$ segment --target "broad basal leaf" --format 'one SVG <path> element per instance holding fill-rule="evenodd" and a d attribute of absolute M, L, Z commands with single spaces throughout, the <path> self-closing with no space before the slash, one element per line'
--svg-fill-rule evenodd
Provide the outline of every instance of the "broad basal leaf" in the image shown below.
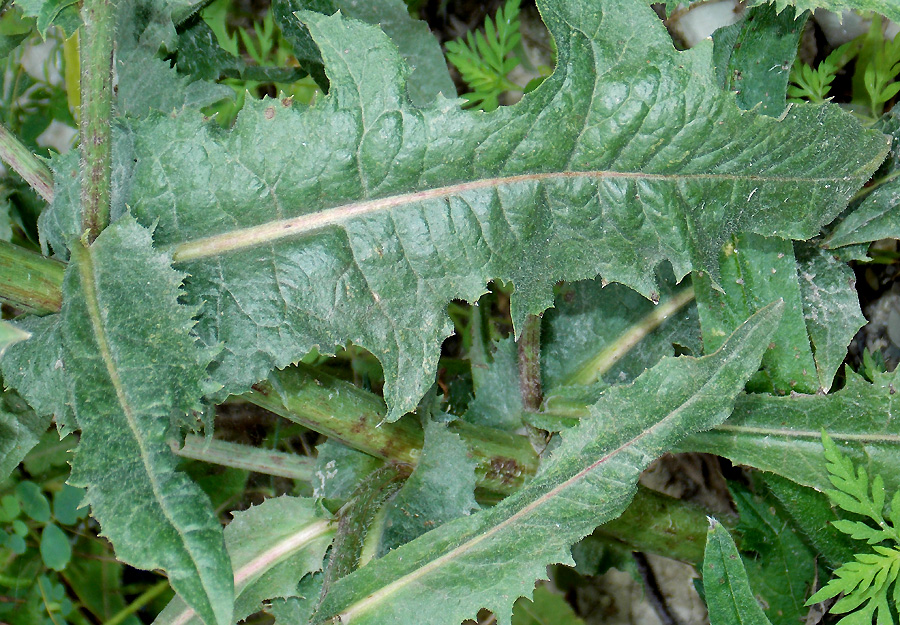
<path fill-rule="evenodd" d="M 336 15 L 302 14 L 320 49 L 332 83 L 329 95 L 311 108 L 293 107 L 289 101 L 263 101 L 245 108 L 232 131 L 224 132 L 192 113 L 135 122 L 131 206 L 139 222 L 157 225 L 155 241 L 173 252 L 177 266 L 191 276 L 185 285 L 190 303 L 202 306 L 197 332 L 207 345 L 225 345 L 213 374 L 228 392 L 238 392 L 317 346 L 323 353 L 349 341 L 373 352 L 383 364 L 390 421 L 413 408 L 433 380 L 441 341 L 452 330 L 444 309 L 453 298 L 475 301 L 494 277 L 515 283 L 511 312 L 518 328 L 527 314 L 539 314 L 551 305 L 554 283 L 597 277 L 629 285 L 654 300 L 658 295 L 653 269 L 667 258 L 680 278 L 693 268 L 717 276 L 717 255 L 726 238 L 745 229 L 769 236 L 808 238 L 837 215 L 886 154 L 887 140 L 834 107 L 794 106 L 783 121 L 736 109 L 733 97 L 715 87 L 708 46 L 677 52 L 659 19 L 641 0 L 547 0 L 540 7 L 559 49 L 557 71 L 519 104 L 487 114 L 461 110 L 457 102 L 440 99 L 419 109 L 408 102 L 405 83 L 409 70 L 382 31 Z"/>
<path fill-rule="evenodd" d="M 150 233 L 127 216 L 105 230 L 88 249 L 77 242 L 71 246 L 72 261 L 66 271 L 62 317 L 65 371 L 72 381 L 73 408 L 82 432 L 69 483 L 88 488 L 85 500 L 115 548 L 118 559 L 143 569 L 165 569 L 173 588 L 211 625 L 231 625 L 233 598 L 231 569 L 220 526 L 204 493 L 184 475 L 175 471 L 176 458 L 165 441 L 171 418 L 198 409 L 210 352 L 198 345 L 190 334 L 194 310 L 177 303 L 182 276 L 171 269 L 167 256 L 152 249 Z"/>
<path fill-rule="evenodd" d="M 235 604 L 234 621 L 240 620 L 260 610 L 262 601 L 269 599 L 295 597 L 299 581 L 310 572 L 321 570 L 324 555 L 334 536 L 333 522 L 317 514 L 317 506 L 313 499 L 286 496 L 268 499 L 260 505 L 234 514 L 234 520 L 224 529 L 225 541 L 234 571 Z M 175 597 L 153 623 L 155 625 L 199 625 L 203 623 L 181 598 Z"/>
<path fill-rule="evenodd" d="M 572 563 L 568 547 L 592 531 L 597 525 L 618 516 L 633 497 L 640 471 L 688 432 L 708 428 L 726 419 L 734 397 L 757 366 L 779 317 L 782 306 L 774 304 L 749 321 L 716 354 L 700 359 L 666 359 L 628 386 L 615 386 L 605 393 L 580 425 L 562 434 L 562 442 L 536 477 L 517 493 L 491 508 L 446 524 L 372 562 L 332 585 L 314 622 L 321 623 L 337 616 L 346 625 L 416 622 L 422 625 L 456 623 L 475 615 L 480 608 L 490 609 L 502 624 L 508 623 L 515 598 L 530 593 L 536 579 L 545 577 L 548 563 Z"/>
<path fill-rule="evenodd" d="M 734 413 L 728 422 L 710 431 L 695 435 L 680 445 L 681 451 L 702 451 L 724 456 L 735 462 L 779 474 L 797 483 L 824 491 L 831 487 L 826 474 L 822 469 L 825 463 L 821 441 L 821 430 L 825 429 L 834 441 L 845 446 L 842 450 L 857 463 L 861 463 L 871 475 L 882 474 L 887 490 L 892 491 L 900 487 L 900 474 L 895 470 L 900 462 L 900 427 L 897 416 L 900 405 L 900 372 L 877 374 L 873 385 L 848 369 L 846 387 L 830 395 L 800 395 L 785 397 L 758 395 L 745 395 L 738 398 Z"/>

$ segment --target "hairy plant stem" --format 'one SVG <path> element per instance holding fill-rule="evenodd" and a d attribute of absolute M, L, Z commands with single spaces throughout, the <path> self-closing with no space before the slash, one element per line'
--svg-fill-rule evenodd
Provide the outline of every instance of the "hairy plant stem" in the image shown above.
<path fill-rule="evenodd" d="M 518 360 L 519 382 L 523 409 L 527 411 L 535 411 L 540 407 L 542 400 L 541 368 L 540 361 L 541 337 L 541 317 L 536 315 L 527 315 L 521 334 L 517 342 L 518 350 Z"/>
<path fill-rule="evenodd" d="M 115 4 L 110 0 L 84 0 L 81 12 L 84 25 L 80 40 L 81 86 L 80 137 L 82 157 L 82 227 L 88 243 L 92 242 L 109 222 L 111 191 L 111 133 L 112 73 L 115 19 Z"/>
<path fill-rule="evenodd" d="M 18 309 L 38 314 L 45 314 L 60 311 L 62 299 L 62 283 L 65 265 L 58 261 L 48 258 L 19 246 L 0 240 L 0 300 Z"/>
<path fill-rule="evenodd" d="M 314 460 L 308 457 L 258 448 L 220 440 L 211 439 L 189 434 L 180 448 L 177 444 L 172 444 L 172 450 L 178 456 L 224 466 L 310 482 L 313 476 Z"/>
<path fill-rule="evenodd" d="M 50 169 L 35 155 L 29 150 L 4 126 L 0 123 L 0 159 L 23 178 L 45 201 L 51 202 L 53 198 L 53 178 Z"/>
<path fill-rule="evenodd" d="M 670 317 L 694 300 L 695 295 L 693 287 L 689 287 L 677 293 L 667 300 L 660 303 L 656 306 L 646 315 L 610 344 L 569 376 L 565 383 L 567 385 L 590 385 L 600 380 L 617 362 L 650 333 L 656 329 Z"/>

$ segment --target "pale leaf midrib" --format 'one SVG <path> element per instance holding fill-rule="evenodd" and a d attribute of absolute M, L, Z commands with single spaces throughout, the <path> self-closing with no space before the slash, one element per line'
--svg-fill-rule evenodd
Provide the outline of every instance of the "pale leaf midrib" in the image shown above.
<path fill-rule="evenodd" d="M 251 561 L 240 567 L 234 573 L 235 596 L 237 597 L 243 589 L 242 584 L 249 583 L 250 578 L 264 570 L 273 567 L 295 552 L 304 548 L 309 543 L 325 534 L 333 528 L 333 521 L 321 520 L 295 533 L 264 551 Z M 192 608 L 186 606 L 168 625 L 183 625 L 189 622 L 196 614 Z"/>
<path fill-rule="evenodd" d="M 805 430 L 798 430 L 782 428 L 735 425 L 721 425 L 714 428 L 711 432 L 732 432 L 738 434 L 750 434 L 788 438 L 807 438 L 821 442 L 821 431 Z M 900 435 L 887 433 L 881 434 L 865 434 L 843 433 L 839 431 L 829 431 L 829 436 L 835 440 L 854 441 L 875 444 L 884 442 L 889 443 L 900 443 Z"/>
<path fill-rule="evenodd" d="M 326 226 L 344 222 L 354 218 L 414 203 L 447 197 L 466 192 L 515 184 L 572 178 L 602 179 L 612 178 L 677 182 L 696 180 L 742 181 L 765 183 L 769 182 L 818 184 L 843 182 L 847 177 L 809 177 L 715 174 L 660 174 L 598 170 L 593 171 L 549 172 L 488 178 L 376 199 L 356 202 L 290 218 L 269 221 L 261 224 L 168 246 L 176 263 L 217 256 L 292 237 L 297 237 L 313 232 Z"/>
<path fill-rule="evenodd" d="M 661 419 L 650 426 L 617 448 L 611 451 L 554 488 L 478 536 L 462 544 L 436 559 L 387 585 L 340 612 L 338 622 L 350 622 L 354 614 L 365 611 L 410 583 L 438 568 L 445 562 L 467 552 L 484 540 L 491 537 L 572 485 L 577 482 L 600 465 L 610 460 L 626 449 L 636 444 L 677 415 L 706 395 L 705 391 L 721 374 L 722 367 L 713 375 L 684 402 Z"/>
<path fill-rule="evenodd" d="M 85 247 L 79 242 L 72 246 L 72 255 L 78 267 L 78 271 L 88 313 L 99 352 L 116 394 L 120 406 L 140 451 L 141 461 L 152 488 L 154 496 L 159 504 L 159 509 L 180 537 L 185 551 L 189 554 L 197 576 L 203 586 L 208 598 L 212 596 L 206 585 L 207 581 L 201 573 L 200 566 L 194 557 L 189 542 L 171 515 L 167 506 L 161 504 L 166 500 L 162 497 L 160 486 L 150 460 L 150 456 L 140 432 L 133 409 L 128 399 L 112 353 L 103 322 L 96 285 L 96 278 L 91 250 Z"/>

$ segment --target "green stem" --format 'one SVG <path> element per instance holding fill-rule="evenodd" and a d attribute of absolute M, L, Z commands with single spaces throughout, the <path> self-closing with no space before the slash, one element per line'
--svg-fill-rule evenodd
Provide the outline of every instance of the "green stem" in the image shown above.
<path fill-rule="evenodd" d="M 311 481 L 315 462 L 311 458 L 224 441 L 206 438 L 188 434 L 182 447 L 173 446 L 173 452 L 178 456 L 234 468 L 304 481 Z"/>
<path fill-rule="evenodd" d="M 694 290 L 692 286 L 681 291 L 666 301 L 661 303 L 652 309 L 650 313 L 634 324 L 622 335 L 577 370 L 566 379 L 565 385 L 589 385 L 595 383 L 644 338 L 658 327 L 670 317 L 694 300 Z"/>
<path fill-rule="evenodd" d="M 521 334 L 517 342 L 518 348 L 518 359 L 519 381 L 523 409 L 527 411 L 535 411 L 540 407 L 542 400 L 542 390 L 540 360 L 541 330 L 541 317 L 536 315 L 527 315 Z"/>
<path fill-rule="evenodd" d="M 127 606 L 104 623 L 103 625 L 120 625 L 130 616 L 165 592 L 169 587 L 168 581 L 163 580 L 151 587 L 139 596 Z"/>
<path fill-rule="evenodd" d="M 47 165 L 29 150 L 4 126 L 0 123 L 0 159 L 17 173 L 47 202 L 52 202 L 53 196 L 53 179 L 52 174 Z"/>
<path fill-rule="evenodd" d="M 45 314 L 60 311 L 62 299 L 62 283 L 65 264 L 4 241 L 0 241 L 0 300 L 18 309 L 39 314 Z"/>
<path fill-rule="evenodd" d="M 281 371 L 273 372 L 269 379 L 254 386 L 254 391 L 244 396 L 248 401 L 373 456 L 397 463 L 416 465 L 424 442 L 423 430 L 418 422 L 412 419 L 402 419 L 394 423 L 385 423 L 386 408 L 380 398 L 351 384 L 321 373 L 303 364 Z M 538 458 L 527 439 L 490 428 L 481 427 L 458 421 L 449 425 L 450 429 L 460 435 L 475 462 L 480 487 L 504 495 L 518 490 L 538 468 Z"/>
<path fill-rule="evenodd" d="M 114 16 L 115 6 L 111 0 L 84 0 L 82 7 L 83 31 L 80 38 L 82 76 L 81 81 L 81 148 L 83 160 L 82 199 L 83 210 L 82 225 L 88 243 L 92 242 L 108 223 L 110 214 L 111 182 L 111 137 L 112 65 L 115 21 Z"/>

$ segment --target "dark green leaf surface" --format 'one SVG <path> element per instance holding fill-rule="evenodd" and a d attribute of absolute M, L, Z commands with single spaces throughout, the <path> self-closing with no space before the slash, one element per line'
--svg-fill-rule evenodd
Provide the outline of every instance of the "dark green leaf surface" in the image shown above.
<path fill-rule="evenodd" d="M 800 484 L 823 491 L 832 488 L 823 469 L 825 463 L 820 430 L 825 429 L 832 438 L 855 463 L 861 463 L 871 475 L 882 474 L 889 493 L 900 487 L 900 474 L 895 470 L 900 462 L 900 401 L 898 372 L 878 374 L 873 385 L 851 371 L 847 371 L 846 387 L 830 395 L 799 395 L 791 397 L 776 397 L 761 395 L 745 395 L 738 398 L 733 416 L 724 424 L 713 430 L 693 436 L 679 446 L 680 451 L 701 451 L 724 456 L 737 463 L 776 473 Z"/>
<path fill-rule="evenodd" d="M 296 597 L 299 581 L 310 572 L 321 570 L 324 555 L 334 536 L 333 523 L 317 514 L 317 505 L 313 499 L 285 496 L 268 499 L 258 506 L 234 514 L 234 519 L 225 529 L 225 543 L 234 568 L 235 596 L 234 620 L 240 620 L 260 610 L 262 602 L 266 599 Z M 153 625 L 204 625 L 180 597 L 175 597 L 155 621 Z"/>
<path fill-rule="evenodd" d="M 547 563 L 572 563 L 569 546 L 592 531 L 598 524 L 619 516 L 633 496 L 640 471 L 688 432 L 708 428 L 724 420 L 731 410 L 733 398 L 756 368 L 782 310 L 780 305 L 764 310 L 740 328 L 718 353 L 701 359 L 665 359 L 630 385 L 614 387 L 607 391 L 580 425 L 562 434 L 562 442 L 536 477 L 517 493 L 491 508 L 446 524 L 372 562 L 333 585 L 317 615 L 317 623 L 339 615 L 342 623 L 371 624 L 414 622 L 424 625 L 457 622 L 475 615 L 479 608 L 491 609 L 501 624 L 509 623 L 512 604 L 518 596 L 530 593 L 535 579 L 545 577 Z"/>
<path fill-rule="evenodd" d="M 413 472 L 395 496 L 386 506 L 383 529 L 378 549 L 378 557 L 442 524 L 462 516 L 467 516 L 479 508 L 474 497 L 476 481 L 475 462 L 468 457 L 468 449 L 457 434 L 448 431 L 445 425 L 429 421 L 425 427 L 425 441 L 421 457 Z"/>
<path fill-rule="evenodd" d="M 296 19 L 294 12 L 308 10 L 330 16 L 339 10 L 344 16 L 380 27 L 398 49 L 400 54 L 412 70 L 407 83 L 407 94 L 413 104 L 420 106 L 432 102 L 440 92 L 446 98 L 455 98 L 456 90 L 438 41 L 430 32 L 426 23 L 411 17 L 406 3 L 400 0 L 273 0 L 273 13 L 286 38 L 292 45 L 299 61 L 318 81 L 323 82 L 322 56 L 308 29 Z"/>
<path fill-rule="evenodd" d="M 717 520 L 711 519 L 702 571 L 703 586 L 711 625 L 771 625 L 751 590 L 744 566 L 733 540 L 726 529 Z"/>
<path fill-rule="evenodd" d="M 791 67 L 796 56 L 801 34 L 807 18 L 806 13 L 796 20 L 794 10 L 789 8 L 778 13 L 773 5 L 765 5 L 748 10 L 741 22 L 719 29 L 714 35 L 714 58 L 718 80 L 723 88 L 735 92 L 738 105 L 745 110 L 759 106 L 759 112 L 774 117 L 780 116 L 786 107 L 786 90 Z"/>
<path fill-rule="evenodd" d="M 50 415 L 40 415 L 27 406 L 24 401 L 12 392 L 5 392 L 0 399 L 0 481 L 4 480 L 12 472 L 25 456 L 39 441 L 42 435 L 50 425 Z"/>
<path fill-rule="evenodd" d="M 696 277 L 694 281 L 703 336 L 704 347 L 708 350 L 715 350 L 720 343 L 743 319 L 770 302 L 781 299 L 785 302 L 785 313 L 763 362 L 764 373 L 752 380 L 751 388 L 784 394 L 792 391 L 814 393 L 820 386 L 805 323 L 797 266 L 791 242 L 780 239 L 748 234 L 736 237 L 725 246 L 720 259 L 722 291 L 717 290 L 708 277 Z"/>
<path fill-rule="evenodd" d="M 173 587 L 209 624 L 230 625 L 233 601 L 231 569 L 219 524 L 205 495 L 184 475 L 173 470 L 177 460 L 165 440 L 171 416 L 199 409 L 206 367 L 212 355 L 190 336 L 194 311 L 179 304 L 181 275 L 172 270 L 167 257 L 151 248 L 150 232 L 126 217 L 104 231 L 89 249 L 75 243 L 64 286 L 65 302 L 62 313 L 66 350 L 64 357 L 66 374 L 74 379 L 73 405 L 82 433 L 69 483 L 88 488 L 86 499 L 120 560 L 145 569 L 164 569 Z"/>
<path fill-rule="evenodd" d="M 834 12 L 839 13 L 845 10 L 873 11 L 882 14 L 895 21 L 900 21 L 900 7 L 895 0 L 774 0 L 774 5 L 779 12 L 791 6 L 795 7 L 798 12 L 820 8 Z M 752 6 L 767 4 L 767 0 L 750 0 L 747 5 Z"/>
<path fill-rule="evenodd" d="M 765 474 L 763 479 L 768 487 L 795 524 L 801 529 L 811 544 L 832 568 L 836 568 L 845 562 L 852 560 L 857 546 L 852 539 L 837 530 L 831 523 L 841 518 L 837 515 L 837 509 L 832 507 L 825 494 L 819 491 L 799 485 L 776 474 Z"/>
<path fill-rule="evenodd" d="M 857 207 L 837 225 L 826 240 L 826 247 L 834 248 L 859 243 L 867 243 L 885 238 L 900 238 L 900 183 L 897 179 L 900 174 L 900 152 L 897 147 L 900 136 L 900 111 L 896 112 L 892 111 L 880 120 L 878 128 L 893 138 L 893 147 L 882 167 L 874 178 L 872 186 L 866 189 L 867 193 Z"/>
<path fill-rule="evenodd" d="M 177 264 L 191 276 L 186 286 L 190 302 L 203 305 L 197 331 L 206 344 L 226 346 L 213 373 L 228 391 L 243 391 L 274 367 L 287 365 L 316 346 L 324 353 L 349 341 L 369 349 L 383 363 L 390 420 L 413 408 L 432 382 L 441 341 L 451 331 L 445 310 L 450 299 L 476 300 L 492 277 L 515 283 L 511 313 L 516 323 L 551 306 L 554 283 L 597 276 L 626 284 L 651 297 L 658 295 L 653 269 L 661 260 L 670 259 L 677 277 L 695 268 L 716 275 L 720 246 L 734 231 L 751 230 L 771 236 L 809 237 L 836 215 L 884 157 L 886 141 L 834 107 L 794 106 L 783 121 L 736 109 L 732 97 L 714 87 L 708 46 L 678 53 L 655 14 L 639 0 L 607 0 L 601 12 L 571 0 L 541 7 L 559 48 L 558 70 L 519 104 L 487 114 L 460 110 L 456 103 L 440 99 L 424 109 L 411 106 L 404 92 L 407 69 L 392 45 L 379 30 L 341 17 L 304 13 L 332 77 L 330 95 L 310 109 L 265 100 L 245 108 L 232 132 L 223 132 L 190 113 L 135 123 L 133 188 L 142 190 L 129 201 L 140 222 L 157 225 L 155 241 L 173 250 Z M 620 33 L 637 28 L 644 34 L 622 42 Z"/>
<path fill-rule="evenodd" d="M 753 552 L 743 559 L 749 583 L 764 612 L 773 625 L 794 625 L 804 620 L 809 610 L 805 605 L 816 576 L 816 558 L 818 554 L 811 549 L 788 520 L 779 514 L 776 500 L 770 494 L 765 497 L 752 493 L 745 487 L 732 483 L 730 490 L 740 517 L 737 531 L 742 535 L 741 552 Z"/>

